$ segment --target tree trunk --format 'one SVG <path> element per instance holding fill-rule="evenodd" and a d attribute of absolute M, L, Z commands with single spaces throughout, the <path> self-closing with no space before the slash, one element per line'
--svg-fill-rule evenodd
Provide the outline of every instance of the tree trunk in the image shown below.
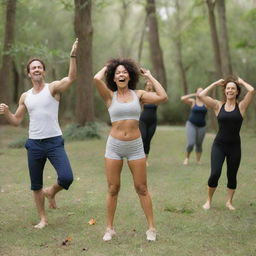
<path fill-rule="evenodd" d="M 180 80 L 183 90 L 183 95 L 188 94 L 188 86 L 186 76 L 186 72 L 183 64 L 182 53 L 182 49 L 181 30 L 180 9 L 179 0 L 177 0 L 175 1 L 176 13 L 175 17 L 176 25 L 175 23 L 176 30 L 175 28 L 176 34 L 176 35 L 174 39 L 174 42 L 176 50 L 176 60 L 177 66 L 179 73 Z"/>
<path fill-rule="evenodd" d="M 79 41 L 77 53 L 77 81 L 76 104 L 76 120 L 80 125 L 84 125 L 87 122 L 93 122 L 95 119 L 94 109 L 93 90 L 93 85 L 92 52 L 92 41 L 93 31 L 91 17 L 91 0 L 75 0 L 75 23 L 74 21 L 76 35 Z"/>
<path fill-rule="evenodd" d="M 13 57 L 10 51 L 13 45 L 15 37 L 15 27 L 16 5 L 16 0 L 10 0 L 8 1 L 7 2 L 6 11 L 5 34 L 4 39 L 2 59 L 2 66 L 0 69 L 0 102 L 3 102 L 7 104 L 10 104 L 12 100 L 12 91 L 14 87 L 14 78 L 13 69 L 14 71 L 13 64 L 14 62 Z M 4 118 L 0 118 L 0 123 L 6 123 L 6 120 Z"/>
<path fill-rule="evenodd" d="M 223 76 L 232 74 L 232 67 L 230 54 L 229 45 L 228 32 L 226 24 L 226 15 L 225 0 L 217 0 L 216 4 L 217 4 L 218 17 L 219 23 L 219 39 L 221 55 L 222 69 L 222 74 Z"/>
<path fill-rule="evenodd" d="M 129 24 L 127 23 L 130 15 L 132 15 L 132 7 L 133 1 L 129 0 L 121 0 L 122 9 L 120 10 L 119 15 L 120 19 L 119 30 L 119 35 L 118 39 L 120 43 L 120 53 L 122 57 L 129 57 L 133 55 L 133 47 L 136 42 L 137 42 L 138 34 L 138 30 L 134 28 L 133 32 L 128 34 L 127 32 L 129 29 Z M 140 17 L 139 16 L 139 20 L 137 22 L 139 28 L 140 19 L 141 21 L 142 17 Z"/>
<path fill-rule="evenodd" d="M 149 34 L 148 32 L 150 48 L 150 53 L 156 79 L 160 82 L 165 89 L 167 89 L 167 84 L 166 73 L 164 65 L 164 61 L 162 51 L 160 45 L 158 30 L 158 26 L 156 14 L 155 0 L 147 0 L 146 10 L 148 18 Z"/>
<path fill-rule="evenodd" d="M 220 48 L 219 43 L 217 30 L 215 16 L 214 12 L 215 2 L 214 0 L 206 0 L 206 1 L 208 8 L 208 15 L 210 28 L 211 34 L 212 43 L 214 52 L 214 56 L 216 79 L 220 79 L 222 76 L 222 65 L 221 61 Z"/>
<path fill-rule="evenodd" d="M 215 72 L 215 78 L 216 80 L 221 78 L 222 76 L 222 66 L 220 52 L 220 48 L 219 43 L 215 16 L 214 12 L 215 4 L 215 0 L 206 0 L 206 1 L 208 8 L 209 25 L 210 25 L 212 43 L 214 52 Z M 217 129 L 217 124 L 216 117 L 214 111 L 210 111 L 209 115 L 210 119 L 211 126 L 215 132 Z M 213 90 L 210 96 L 211 96 L 216 99 L 217 94 L 217 90 Z"/>
<path fill-rule="evenodd" d="M 144 23 L 141 34 L 139 43 L 138 56 L 138 62 L 140 63 L 142 55 L 143 46 L 145 33 L 147 25 L 147 22 L 148 16 L 146 15 Z"/>
<path fill-rule="evenodd" d="M 129 55 L 128 46 L 129 43 L 127 39 L 126 27 L 126 23 L 128 18 L 129 10 L 129 2 L 127 2 L 124 0 L 122 0 L 122 9 L 120 12 L 120 37 L 119 37 L 121 49 L 121 56 L 126 57 Z"/>
<path fill-rule="evenodd" d="M 13 94 L 12 92 L 13 97 L 12 98 L 12 102 L 16 103 L 17 104 L 19 100 L 19 98 L 21 94 L 19 88 L 20 81 L 19 80 L 19 73 L 17 69 L 16 65 L 13 61 L 12 65 L 13 71 L 13 79 L 12 79 L 14 87 L 13 88 Z"/>

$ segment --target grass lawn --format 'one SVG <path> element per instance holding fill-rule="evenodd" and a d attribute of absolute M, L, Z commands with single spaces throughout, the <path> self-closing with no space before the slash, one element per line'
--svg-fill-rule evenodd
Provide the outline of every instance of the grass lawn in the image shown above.
<path fill-rule="evenodd" d="M 70 255 L 111 256 L 239 256 L 256 256 L 256 199 L 255 192 L 256 170 L 256 135 L 251 132 L 245 134 L 245 127 L 242 134 L 242 160 L 238 175 L 238 187 L 234 200 L 235 211 L 230 211 L 225 207 L 226 193 L 226 166 L 224 166 L 218 189 L 215 194 L 212 209 L 208 211 L 202 210 L 202 205 L 205 201 L 210 162 L 210 150 L 214 135 L 208 133 L 205 139 L 202 165 L 196 165 L 194 153 L 189 166 L 183 166 L 185 143 L 185 129 L 181 127 L 159 127 L 153 139 L 149 160 L 148 175 L 149 188 L 152 195 L 155 220 L 158 232 L 158 238 L 156 242 L 150 243 L 145 240 L 146 221 L 140 206 L 138 198 L 134 190 L 130 172 L 125 163 L 122 175 L 122 182 L 115 222 L 115 228 L 118 235 L 110 242 L 103 242 L 102 238 L 105 228 L 105 208 L 106 186 L 103 157 L 105 146 L 106 136 L 99 140 L 66 143 L 65 147 L 70 159 L 73 168 L 75 179 L 69 191 L 60 192 L 57 197 L 58 209 L 54 210 L 46 208 L 50 226 L 42 230 L 34 230 L 33 225 L 37 223 L 38 218 L 30 189 L 25 149 L 11 149 L 6 146 L 9 141 L 24 136 L 26 128 L 0 127 L 0 256 L 7 256 Z M 51 165 L 47 163 L 44 175 L 45 186 L 51 185 L 56 179 L 55 172 Z M 96 225 L 89 225 L 88 221 L 92 218 L 96 219 Z M 63 244 L 66 239 L 70 241 Z"/>

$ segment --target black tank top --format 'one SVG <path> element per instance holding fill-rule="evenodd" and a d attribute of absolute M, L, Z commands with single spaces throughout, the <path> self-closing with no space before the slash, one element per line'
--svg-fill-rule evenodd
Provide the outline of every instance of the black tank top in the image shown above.
<path fill-rule="evenodd" d="M 232 111 L 225 111 L 225 103 L 224 103 L 221 108 L 219 113 L 217 117 L 219 128 L 219 130 L 216 136 L 215 141 L 218 142 L 228 144 L 240 143 L 240 135 L 239 135 L 243 120 L 243 118 L 240 112 L 238 104 L 236 103 L 235 109 Z"/>
<path fill-rule="evenodd" d="M 157 105 L 153 104 L 144 104 L 143 109 L 143 110 L 140 116 L 140 120 L 146 123 L 153 123 L 157 121 Z"/>

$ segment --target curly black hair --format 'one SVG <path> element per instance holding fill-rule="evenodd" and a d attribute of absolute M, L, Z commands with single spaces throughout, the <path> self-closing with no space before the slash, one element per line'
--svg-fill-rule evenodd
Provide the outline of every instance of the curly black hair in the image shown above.
<path fill-rule="evenodd" d="M 235 84 L 237 89 L 238 93 L 236 96 L 236 98 L 237 100 L 241 92 L 241 88 L 238 82 L 238 77 L 234 75 L 229 75 L 224 78 L 223 87 L 223 91 L 225 96 L 225 91 L 227 84 L 231 82 Z"/>
<path fill-rule="evenodd" d="M 106 83 L 109 89 L 113 91 L 117 91 L 117 86 L 115 82 L 114 81 L 115 72 L 117 67 L 120 65 L 124 66 L 127 71 L 128 71 L 130 79 L 128 84 L 128 88 L 134 90 L 136 89 L 137 84 L 139 80 L 139 75 L 140 73 L 139 68 L 135 61 L 129 58 L 113 58 L 115 59 L 111 59 L 107 62 L 106 79 Z"/>

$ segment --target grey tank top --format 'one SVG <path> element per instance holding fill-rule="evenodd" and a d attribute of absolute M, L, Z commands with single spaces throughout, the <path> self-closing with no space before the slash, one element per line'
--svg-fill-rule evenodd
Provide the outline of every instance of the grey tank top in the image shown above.
<path fill-rule="evenodd" d="M 128 90 L 132 93 L 133 99 L 132 101 L 126 103 L 120 102 L 117 99 L 117 91 L 114 92 L 111 105 L 110 106 L 108 109 L 109 115 L 110 115 L 111 123 L 122 120 L 139 120 L 141 112 L 141 107 L 138 96 L 136 94 L 133 90 Z"/>

